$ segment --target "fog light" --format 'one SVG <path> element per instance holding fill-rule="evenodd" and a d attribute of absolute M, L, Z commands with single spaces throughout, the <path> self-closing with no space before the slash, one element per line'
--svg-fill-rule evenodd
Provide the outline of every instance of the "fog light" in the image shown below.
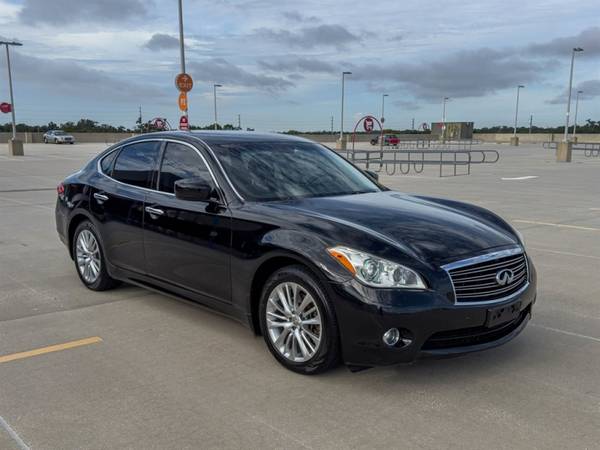
<path fill-rule="evenodd" d="M 400 338 L 400 331 L 396 328 L 391 328 L 383 334 L 382 341 L 388 346 L 393 346 L 397 344 Z"/>

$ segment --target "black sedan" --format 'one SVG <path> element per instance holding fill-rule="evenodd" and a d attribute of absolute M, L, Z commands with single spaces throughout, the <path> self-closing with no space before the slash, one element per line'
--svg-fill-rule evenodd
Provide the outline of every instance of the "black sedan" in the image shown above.
<path fill-rule="evenodd" d="M 536 274 L 518 232 L 492 212 L 470 204 L 391 191 L 380 184 L 373 173 L 362 171 L 334 152 L 311 141 L 283 135 L 216 132 L 164 132 L 130 138 L 107 149 L 59 185 L 56 218 L 58 234 L 68 248 L 81 281 L 92 290 L 106 290 L 123 281 L 207 305 L 233 317 L 263 336 L 270 351 L 288 369 L 307 374 L 322 372 L 342 361 L 352 369 L 411 361 L 419 357 L 453 355 L 495 347 L 512 339 L 527 325 L 536 296 Z"/>

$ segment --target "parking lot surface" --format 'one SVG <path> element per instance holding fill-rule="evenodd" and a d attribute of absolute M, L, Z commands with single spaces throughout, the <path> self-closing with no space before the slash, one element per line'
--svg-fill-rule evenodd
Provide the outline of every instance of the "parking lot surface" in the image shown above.
<path fill-rule="evenodd" d="M 195 306 L 127 285 L 102 294 L 88 290 L 80 283 L 66 249 L 56 235 L 54 220 L 55 185 L 105 147 L 103 143 L 63 146 L 25 145 L 25 158 L 0 157 L 0 448 L 65 449 L 268 448 L 539 448 L 600 449 L 600 172 L 600 158 L 587 158 L 577 152 L 571 164 L 554 163 L 554 152 L 535 145 L 516 147 L 487 145 L 501 153 L 500 163 L 473 167 L 471 176 L 439 178 L 434 167 L 417 176 L 381 176 L 382 183 L 401 191 L 460 199 L 491 209 L 507 219 L 523 234 L 538 271 L 539 290 L 532 321 L 520 337 L 500 348 L 455 359 L 419 361 L 415 364 L 350 373 L 344 366 L 322 376 L 306 377 L 285 370 L 271 357 L 262 340 L 235 322 Z"/>

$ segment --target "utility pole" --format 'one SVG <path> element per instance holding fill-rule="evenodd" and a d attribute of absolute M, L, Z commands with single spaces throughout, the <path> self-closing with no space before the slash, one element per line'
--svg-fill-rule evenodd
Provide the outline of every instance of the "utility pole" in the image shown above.
<path fill-rule="evenodd" d="M 447 97 L 443 97 L 443 106 L 442 125 L 442 139 L 444 143 L 446 134 L 445 132 L 446 128 L 446 105 L 447 101 L 451 98 Z"/>
<path fill-rule="evenodd" d="M 570 70 L 570 74 L 568 92 L 568 96 L 566 118 L 566 124 L 565 126 L 563 142 L 568 142 L 568 133 L 570 114 L 570 106 L 572 91 L 572 85 L 574 68 L 574 64 L 575 54 L 584 50 L 580 47 L 576 47 L 572 49 L 572 54 Z"/>
<path fill-rule="evenodd" d="M 9 154 L 12 156 L 24 156 L 22 141 L 16 139 L 16 127 L 15 110 L 13 90 L 9 46 L 22 46 L 22 43 L 14 41 L 0 41 L 0 45 L 5 45 L 6 53 L 8 76 L 11 108 L 12 124 L 12 137 L 8 144 L 9 150 Z"/>
<path fill-rule="evenodd" d="M 415 118 L 412 118 L 411 129 L 413 132 L 415 129 Z"/>
<path fill-rule="evenodd" d="M 340 130 L 340 144 L 342 149 L 345 149 L 345 144 L 343 140 L 344 124 L 344 98 L 345 80 L 345 76 L 347 75 L 351 75 L 352 73 L 348 71 L 344 71 L 343 73 L 342 71 L 342 81 L 341 104 L 341 116 L 340 125 L 341 123 Z"/>
<path fill-rule="evenodd" d="M 186 73 L 185 56 L 184 34 L 183 23 L 183 13 L 182 0 L 178 0 L 178 7 L 179 29 L 179 34 L 180 56 L 180 73 Z M 182 114 L 187 117 L 188 113 L 187 108 Z"/>
<path fill-rule="evenodd" d="M 533 114 L 530 114 L 529 127 L 529 134 L 533 133 L 532 132 L 533 116 Z"/>
<path fill-rule="evenodd" d="M 576 138 L 576 137 L 577 117 L 578 115 L 578 106 L 580 94 L 584 92 L 582 90 L 578 90 L 576 96 L 576 103 L 574 121 L 573 139 L 575 142 Z"/>
<path fill-rule="evenodd" d="M 223 86 L 220 84 L 215 84 L 213 85 L 214 93 L 214 130 L 218 130 L 217 108 L 217 88 Z"/>
<path fill-rule="evenodd" d="M 384 115 L 385 109 L 385 98 L 389 96 L 389 94 L 382 94 L 382 99 L 381 116 L 381 120 L 382 128 L 385 121 L 385 113 Z"/>
<path fill-rule="evenodd" d="M 331 119 L 331 133 L 333 136 L 334 132 L 334 117 L 332 114 Z"/>
<path fill-rule="evenodd" d="M 241 130 L 241 114 L 238 114 L 238 130 Z"/>

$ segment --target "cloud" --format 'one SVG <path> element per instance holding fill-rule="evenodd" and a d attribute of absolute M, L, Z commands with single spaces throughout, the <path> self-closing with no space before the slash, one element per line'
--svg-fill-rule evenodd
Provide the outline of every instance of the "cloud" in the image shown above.
<path fill-rule="evenodd" d="M 319 18 L 315 16 L 307 16 L 300 13 L 296 11 L 283 11 L 282 16 L 288 20 L 293 22 L 304 23 L 316 23 L 321 22 Z"/>
<path fill-rule="evenodd" d="M 596 79 L 597 80 L 587 80 L 580 83 L 573 88 L 572 95 L 573 100 L 576 95 L 577 91 L 584 91 L 580 95 L 580 100 L 587 100 L 595 98 L 600 96 L 600 80 Z M 563 93 L 547 101 L 546 103 L 551 104 L 566 104 L 568 97 L 568 88 Z"/>
<path fill-rule="evenodd" d="M 304 27 L 296 31 L 283 30 L 281 29 L 277 30 L 266 28 L 260 28 L 255 31 L 256 35 L 261 38 L 272 41 L 286 44 L 292 47 L 309 48 L 313 48 L 321 46 L 329 46 L 341 49 L 346 48 L 349 44 L 362 42 L 362 37 L 352 33 L 344 27 L 340 25 L 333 25 L 323 24 L 321 25 Z"/>
<path fill-rule="evenodd" d="M 499 90 L 513 87 L 525 83 L 538 81 L 545 71 L 552 68 L 551 62 L 524 59 L 507 50 L 496 50 L 488 48 L 460 51 L 441 58 L 417 63 L 396 63 L 385 65 L 370 65 L 356 66 L 353 70 L 353 79 L 392 82 L 408 91 L 414 96 L 432 100 L 436 100 L 443 96 L 458 97 L 478 97 L 494 93 Z"/>
<path fill-rule="evenodd" d="M 584 55 L 600 56 L 600 27 L 592 27 L 584 30 L 578 34 L 573 36 L 557 38 L 544 43 L 532 44 L 526 47 L 526 50 L 531 53 L 548 56 L 563 56 L 570 55 L 573 47 L 580 47 L 584 49 Z"/>
<path fill-rule="evenodd" d="M 407 110 L 417 110 L 421 108 L 421 106 L 418 102 L 409 100 L 393 100 L 392 104 L 402 109 Z"/>
<path fill-rule="evenodd" d="M 210 82 L 221 83 L 225 85 L 230 85 L 248 87 L 266 91 L 273 93 L 283 91 L 294 86 L 294 83 L 284 78 L 264 75 L 255 74 L 233 64 L 222 58 L 214 58 L 201 62 L 192 62 L 188 64 L 194 79 L 201 81 Z"/>
<path fill-rule="evenodd" d="M 165 34 L 159 33 L 155 33 L 143 46 L 154 51 L 159 51 L 161 50 L 179 48 L 179 39 L 175 37 Z"/>
<path fill-rule="evenodd" d="M 25 55 L 14 50 L 11 54 L 11 63 L 13 63 L 13 73 L 20 83 L 29 83 L 37 88 L 55 94 L 85 98 L 101 99 L 107 101 L 125 102 L 145 97 L 160 99 L 162 95 L 162 91 L 151 86 L 138 83 L 133 83 L 115 78 L 105 72 L 87 67 L 69 60 L 47 59 Z M 0 58 L 0 65 L 4 63 Z"/>
<path fill-rule="evenodd" d="M 80 21 L 89 22 L 125 22 L 137 17 L 143 17 L 147 15 L 150 8 L 149 2 L 142 0 L 77 0 L 26 0 L 18 16 L 23 23 L 44 23 L 54 25 L 66 25 Z"/>
<path fill-rule="evenodd" d="M 315 58 L 303 57 L 298 58 L 271 62 L 260 60 L 258 61 L 258 65 L 267 70 L 278 72 L 299 71 L 313 73 L 334 73 L 340 71 L 336 65 Z"/>

